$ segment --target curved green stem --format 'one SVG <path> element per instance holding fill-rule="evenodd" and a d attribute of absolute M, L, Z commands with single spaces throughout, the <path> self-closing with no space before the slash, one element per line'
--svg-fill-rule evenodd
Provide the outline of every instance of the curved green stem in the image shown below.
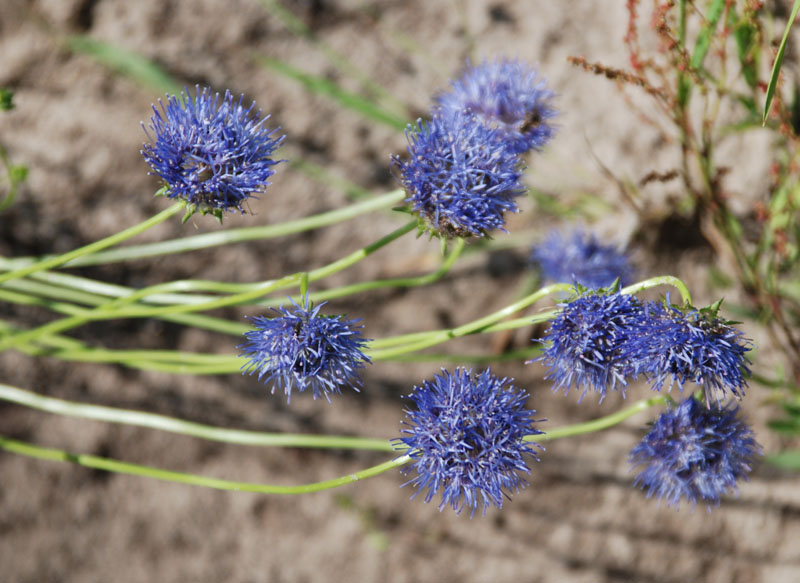
<path fill-rule="evenodd" d="M 316 229 L 348 220 L 364 214 L 400 203 L 405 196 L 404 190 L 396 190 L 386 194 L 342 208 L 292 221 L 256 227 L 239 228 L 153 243 L 134 245 L 85 256 L 77 257 L 66 262 L 66 267 L 74 267 L 105 264 L 148 257 L 187 252 L 247 241 L 274 238 Z M 32 261 L 29 257 L 12 260 L 11 264 L 23 267 Z"/>
<path fill-rule="evenodd" d="M 557 439 L 591 433 L 606 429 L 618 424 L 632 416 L 656 405 L 663 405 L 672 401 L 668 396 L 661 395 L 638 401 L 629 407 L 609 415 L 586 422 L 560 427 L 540 435 L 527 435 L 523 441 L 534 442 L 551 441 Z"/>
<path fill-rule="evenodd" d="M 275 291 L 297 285 L 306 272 L 300 272 L 277 280 L 259 283 L 253 290 L 196 304 L 175 306 L 146 307 L 142 306 L 123 307 L 125 303 L 132 302 L 150 293 L 152 289 L 162 289 L 166 284 L 154 286 L 142 290 L 87 311 L 85 313 L 54 321 L 39 327 L 0 340 L 0 350 L 32 342 L 43 336 L 61 332 L 84 324 L 90 321 L 123 318 L 139 318 L 169 316 L 209 310 L 245 303 Z M 308 281 L 314 281 L 322 279 L 351 266 L 417 227 L 417 220 L 410 222 L 375 242 L 323 267 L 308 272 Z"/>
<path fill-rule="evenodd" d="M 408 463 L 412 458 L 407 454 L 360 471 L 337 478 L 309 484 L 294 486 L 285 486 L 232 481 L 138 465 L 92 455 L 74 454 L 63 450 L 41 447 L 0 435 L 0 448 L 12 453 L 45 460 L 67 462 L 95 469 L 223 490 L 245 491 L 269 494 L 297 494 L 315 492 L 333 488 L 371 477 Z M 596 420 L 555 429 L 543 435 L 530 435 L 523 438 L 529 442 L 549 441 L 566 437 L 602 430 L 617 424 L 631 416 L 652 406 L 669 402 L 669 397 L 659 396 L 637 402 L 629 408 Z M 384 440 L 382 448 L 391 443 Z M 179 421 L 164 417 L 163 419 L 174 422 Z M 213 439 L 206 434 L 197 436 Z M 84 409 L 91 406 L 79 405 Z M 396 451 L 400 452 L 403 447 L 398 447 Z"/>
<path fill-rule="evenodd" d="M 368 354 L 373 360 L 387 359 L 400 355 L 418 351 L 444 342 L 450 339 L 488 330 L 502 319 L 514 314 L 541 299 L 554 293 L 572 290 L 574 286 L 567 284 L 555 284 L 542 288 L 520 300 L 511 304 L 500 310 L 454 329 L 409 334 L 371 342 Z M 533 317 L 524 319 L 526 323 L 532 323 Z"/>
<path fill-rule="evenodd" d="M 621 289 L 621 293 L 628 294 L 634 294 L 644 290 L 663 285 L 675 287 L 679 292 L 685 304 L 692 305 L 691 293 L 685 283 L 677 277 L 666 275 L 651 278 L 626 287 Z"/>
<path fill-rule="evenodd" d="M 0 283 L 29 275 L 38 271 L 44 271 L 62 265 L 78 258 L 92 254 L 137 235 L 173 216 L 185 208 L 185 203 L 177 202 L 154 216 L 134 226 L 95 242 L 58 256 L 39 261 L 12 271 L 0 274 Z"/>
<path fill-rule="evenodd" d="M 141 476 L 166 481 L 223 490 L 242 491 L 267 494 L 281 494 L 286 495 L 316 492 L 337 487 L 371 477 L 407 463 L 411 459 L 407 456 L 402 456 L 367 469 L 330 480 L 295 486 L 284 486 L 232 481 L 172 471 L 85 454 L 76 454 L 53 448 L 45 448 L 0 435 L 0 448 L 13 453 L 44 460 L 66 462 L 90 468 L 123 474 Z"/>
<path fill-rule="evenodd" d="M 72 402 L 45 396 L 4 384 L 0 384 L 0 399 L 42 411 L 59 415 L 148 428 L 214 441 L 253 446 L 338 449 L 365 450 L 388 452 L 395 451 L 388 440 L 343 436 L 333 436 L 298 434 L 283 434 L 227 429 L 205 425 L 151 413 Z"/>

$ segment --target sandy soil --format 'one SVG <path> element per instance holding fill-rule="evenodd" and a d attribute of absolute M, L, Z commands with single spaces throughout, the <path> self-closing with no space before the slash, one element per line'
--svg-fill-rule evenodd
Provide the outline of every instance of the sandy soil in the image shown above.
<path fill-rule="evenodd" d="M 336 490 L 293 498 L 204 490 L 0 454 L 0 580 L 16 582 L 55 581 L 388 581 L 675 582 L 774 583 L 800 581 L 800 479 L 761 465 L 739 494 L 712 512 L 667 509 L 632 489 L 626 457 L 649 417 L 642 415 L 600 435 L 550 444 L 531 477 L 531 485 L 503 508 L 472 519 L 413 500 L 397 472 Z M 286 154 L 311 160 L 378 193 L 396 187 L 387 165 L 391 154 L 405 149 L 402 133 L 372 125 L 257 64 L 256 55 L 268 55 L 358 89 L 351 79 L 341 78 L 312 45 L 291 35 L 255 0 L 140 0 L 4 0 L 0 8 L 0 84 L 16 91 L 17 110 L 0 118 L 0 139 L 16 161 L 30 165 L 30 178 L 17 204 L 0 217 L 0 255 L 60 253 L 142 220 L 167 205 L 149 195 L 158 185 L 138 153 L 144 137 L 140 127 L 158 93 L 111 72 L 88 57 L 67 52 L 61 41 L 68 35 L 87 34 L 152 58 L 185 86 L 200 84 L 254 98 L 288 136 Z M 651 170 L 669 168 L 675 154 L 634 114 L 609 83 L 570 68 L 565 57 L 579 54 L 623 67 L 624 3 L 549 2 L 297 1 L 288 4 L 321 38 L 420 114 L 467 56 L 511 55 L 536 63 L 558 93 L 560 134 L 546 153 L 532 160 L 529 182 L 547 192 L 582 193 L 617 204 L 615 185 L 604 178 L 594 156 L 620 176 L 638 179 Z M 274 431 L 343 433 L 392 438 L 399 429 L 403 395 L 440 365 L 375 364 L 366 374 L 366 390 L 325 403 L 296 398 L 290 408 L 252 379 L 238 376 L 191 378 L 100 366 L 79 365 L 9 353 L 0 355 L 3 382 L 72 400 L 151 411 L 221 426 Z M 32 442 L 189 472 L 243 480 L 294 484 L 334 477 L 382 461 L 381 455 L 271 450 L 220 445 L 150 431 L 57 417 L 0 403 L 1 432 Z M 403 221 L 385 212 L 311 234 L 76 272 L 135 287 L 182 277 L 254 281 L 326 263 L 375 239 Z M 461 323 L 513 299 L 528 253 L 525 246 L 459 265 L 447 279 L 427 289 L 359 296 L 330 306 L 365 320 L 368 338 Z M 705 246 L 655 248 L 636 214 L 620 210 L 598 226 L 619 242 L 644 241 L 633 253 L 649 274 L 673 272 L 691 281 L 699 304 L 711 298 L 703 271 L 715 257 Z M 227 218 L 226 226 L 251 226 L 297 218 L 346 204 L 346 195 L 284 166 L 248 216 Z M 117 348 L 144 347 L 231 352 L 236 341 L 149 320 L 91 325 L 75 332 L 80 339 Z M 538 367 L 511 364 L 496 368 L 532 392 L 532 406 L 556 425 L 612 412 L 624 403 L 613 395 L 601 405 L 551 393 Z M 438 245 L 422 239 L 391 247 L 321 286 L 420 271 Z M 219 230 L 213 219 L 195 218 L 183 226 L 176 219 L 143 235 L 141 241 Z M 539 234 L 549 221 L 528 201 L 511 222 L 511 230 Z M 770 413 L 757 407 L 757 387 L 745 407 L 766 449 L 780 445 L 764 424 Z M 0 316 L 28 325 L 45 321 L 43 312 L 3 304 Z M 761 180 L 763 168 L 749 158 L 741 173 L 742 191 Z M 458 346 L 485 352 L 486 338 L 471 338 Z M 529 329 L 514 336 L 518 347 L 528 342 Z"/>

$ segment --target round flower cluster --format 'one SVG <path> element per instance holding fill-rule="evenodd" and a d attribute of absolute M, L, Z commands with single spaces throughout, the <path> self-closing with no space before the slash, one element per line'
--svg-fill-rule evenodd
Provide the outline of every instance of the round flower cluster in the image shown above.
<path fill-rule="evenodd" d="M 485 511 L 491 504 L 501 508 L 503 500 L 527 484 L 519 473 L 531 473 L 524 459 L 529 454 L 536 459 L 540 445 L 523 440 L 526 436 L 544 433 L 533 427 L 535 411 L 525 409 L 528 394 L 511 385 L 511 379 L 494 377 L 488 369 L 477 375 L 467 369 L 457 368 L 453 374 L 443 369 L 441 374 L 415 388 L 409 398 L 416 407 L 407 411 L 406 428 L 401 431 L 406 435 L 396 441 L 396 447 L 406 449 L 414 464 L 403 472 L 415 471 L 416 475 L 407 483 L 417 487 L 417 493 L 427 490 L 424 500 L 429 503 L 441 488 L 442 494 L 439 510 L 449 505 L 458 513 L 467 506 L 472 516 L 480 503 Z"/>
<path fill-rule="evenodd" d="M 425 229 L 445 237 L 482 236 L 494 229 L 503 229 L 505 211 L 517 212 L 517 207 L 513 199 L 523 193 L 521 165 L 517 156 L 509 155 L 496 130 L 477 122 L 475 117 L 469 114 L 458 112 L 448 117 L 438 115 L 428 122 L 419 121 L 416 127 L 407 131 L 410 159 L 407 163 L 395 157 L 394 162 L 400 173 L 402 182 L 410 196 L 407 201 L 424 222 Z"/>
<path fill-rule="evenodd" d="M 311 387 L 314 400 L 324 395 L 330 401 L 330 393 L 340 393 L 342 387 L 349 386 L 358 391 L 362 382 L 357 371 L 371 360 L 362 351 L 368 341 L 362 335 L 356 320 L 348 320 L 341 316 L 329 317 L 318 314 L 323 303 L 310 308 L 307 295 L 302 306 L 292 301 L 294 309 L 281 308 L 272 310 L 280 315 L 272 318 L 259 316 L 250 318 L 256 329 L 245 333 L 248 342 L 239 346 L 242 351 L 241 356 L 249 359 L 242 369 L 249 374 L 258 373 L 258 379 L 272 385 L 272 393 L 277 388 L 283 390 L 289 403 L 293 387 L 302 392 Z"/>
<path fill-rule="evenodd" d="M 553 93 L 547 87 L 546 81 L 538 75 L 536 71 L 520 60 L 500 59 L 493 62 L 486 61 L 476 66 L 467 65 L 461 76 L 451 84 L 451 89 L 439 95 L 436 101 L 441 110 L 450 114 L 466 110 L 478 116 L 481 122 L 500 131 L 510 150 L 516 153 L 524 153 L 530 150 L 540 150 L 553 137 L 554 129 L 551 121 L 557 113 L 552 105 Z"/>
<path fill-rule="evenodd" d="M 623 286 L 633 282 L 634 270 L 627 256 L 614 247 L 602 244 L 593 234 L 588 234 L 578 229 L 567 235 L 557 230 L 551 231 L 540 244 L 532 250 L 532 259 L 540 268 L 545 279 L 555 283 L 574 283 L 592 289 L 596 289 L 609 286 L 617 279 Z"/>
<path fill-rule="evenodd" d="M 185 200 L 189 210 L 215 214 L 220 219 L 223 211 L 237 210 L 244 213 L 243 203 L 255 194 L 264 190 L 269 184 L 268 180 L 274 173 L 273 167 L 280 162 L 273 159 L 273 153 L 285 137 L 274 137 L 275 130 L 264 126 L 269 116 L 263 117 L 253 102 L 248 108 L 243 103 L 243 94 L 237 101 L 227 90 L 223 99 L 206 89 L 197 89 L 194 98 L 186 90 L 179 96 L 168 96 L 166 105 L 159 100 L 160 109 L 153 106 L 154 113 L 150 123 L 152 134 L 144 129 L 151 141 L 143 146 L 142 154 L 155 173 L 166 182 L 166 196 Z"/>
<path fill-rule="evenodd" d="M 648 497 L 655 495 L 666 501 L 667 505 L 678 507 L 683 497 L 695 505 L 699 500 L 719 504 L 720 495 L 736 490 L 736 482 L 750 473 L 753 459 L 762 453 L 756 442 L 751 429 L 737 417 L 738 407 L 730 405 L 723 407 L 713 404 L 707 408 L 690 396 L 678 405 L 670 408 L 660 415 L 642 441 L 631 452 L 630 461 L 633 466 L 644 466 L 634 483 L 647 490 Z"/>
<path fill-rule="evenodd" d="M 408 160 L 393 156 L 393 163 L 407 194 L 407 202 L 420 219 L 420 229 L 441 238 L 485 236 L 494 229 L 504 229 L 505 213 L 518 211 L 514 198 L 526 192 L 521 182 L 523 167 L 519 155 L 530 150 L 541 150 L 555 132 L 549 120 L 556 114 L 550 103 L 553 96 L 533 69 L 517 61 L 499 60 L 467 68 L 449 91 L 439 96 L 428 121 L 419 120 L 407 129 Z"/>
<path fill-rule="evenodd" d="M 676 381 L 681 391 L 688 380 L 702 387 L 708 401 L 715 393 L 718 399 L 727 395 L 742 396 L 750 370 L 746 354 L 751 348 L 750 342 L 729 322 L 717 316 L 718 306 L 702 309 L 684 308 L 653 302 L 641 302 L 632 296 L 601 289 L 581 294 L 571 302 L 564 304 L 545 335 L 545 347 L 541 356 L 536 359 L 549 368 L 548 377 L 555 380 L 554 390 L 568 389 L 573 385 L 586 391 L 590 387 L 604 399 L 607 391 L 625 387 L 628 378 L 635 378 L 641 375 L 651 381 L 653 390 L 659 391 L 669 380 L 669 389 Z"/>

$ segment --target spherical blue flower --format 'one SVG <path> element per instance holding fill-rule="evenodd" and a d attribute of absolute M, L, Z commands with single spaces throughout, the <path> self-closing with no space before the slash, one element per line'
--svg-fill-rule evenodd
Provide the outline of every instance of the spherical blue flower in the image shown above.
<path fill-rule="evenodd" d="M 590 291 L 567 303 L 560 304 L 561 309 L 552 322 L 543 340 L 545 346 L 541 356 L 528 362 L 540 361 L 549 368 L 546 378 L 555 380 L 553 391 L 563 388 L 566 395 L 572 386 L 582 390 L 581 399 L 589 388 L 600 394 L 600 402 L 604 399 L 608 390 L 621 389 L 623 396 L 630 365 L 626 349 L 632 336 L 638 333 L 635 327 L 638 321 L 641 304 L 634 296 L 616 292 Z"/>
<path fill-rule="evenodd" d="M 524 63 L 516 60 L 501 59 L 493 62 L 485 62 L 474 67 L 468 64 L 460 78 L 451 84 L 451 89 L 437 97 L 438 107 L 447 112 L 458 112 L 466 110 L 477 115 L 482 122 L 502 132 L 504 140 L 515 153 L 522 153 L 533 149 L 538 150 L 544 147 L 554 134 L 554 129 L 550 121 L 557 114 L 551 104 L 554 94 L 547 88 L 545 80 L 538 76 L 536 71 Z"/>
<path fill-rule="evenodd" d="M 728 322 L 717 317 L 716 310 L 682 310 L 674 306 L 665 307 L 662 303 L 649 302 L 642 309 L 636 337 L 632 339 L 626 349 L 632 364 L 632 374 L 642 374 L 653 380 L 653 390 L 661 390 L 668 379 L 670 390 L 676 381 L 682 391 L 685 382 L 693 382 L 703 388 L 708 400 L 715 390 L 719 396 L 725 396 L 729 393 L 737 397 L 743 396 L 746 383 L 745 376 L 750 374 L 749 361 L 744 354 L 752 349 L 748 341 L 744 338 L 742 333 Z"/>
<path fill-rule="evenodd" d="M 718 504 L 721 495 L 736 490 L 736 482 L 741 478 L 746 478 L 755 457 L 762 453 L 749 426 L 737 417 L 738 407 L 730 404 L 722 408 L 715 403 L 708 409 L 691 396 L 678 405 L 670 408 L 660 415 L 642 441 L 631 451 L 630 460 L 634 467 L 645 466 L 635 479 L 635 484 L 647 490 L 647 497 L 655 495 L 671 506 L 679 507 L 681 497 L 696 505 L 698 500 Z"/>
<path fill-rule="evenodd" d="M 621 286 L 627 285 L 632 281 L 634 271 L 627 257 L 613 246 L 601 244 L 595 236 L 578 229 L 567 235 L 557 230 L 551 231 L 543 241 L 533 249 L 532 260 L 540 266 L 545 279 L 558 283 L 576 283 L 588 288 L 594 289 L 609 286 L 619 277 Z"/>
<path fill-rule="evenodd" d="M 405 436 L 395 441 L 408 447 L 408 455 L 415 460 L 413 466 L 404 469 L 404 474 L 414 470 L 416 474 L 408 483 L 419 488 L 412 498 L 427 488 L 425 501 L 429 502 L 441 488 L 442 492 L 440 511 L 448 504 L 459 514 L 466 505 L 473 515 L 480 502 L 485 512 L 489 505 L 502 506 L 503 500 L 527 484 L 519 473 L 531 473 L 523 457 L 528 454 L 538 459 L 538 444 L 522 441 L 526 435 L 543 433 L 533 427 L 535 411 L 525 409 L 528 394 L 511 385 L 511 379 L 494 377 L 488 369 L 475 376 L 469 369 L 457 368 L 453 374 L 443 369 L 441 374 L 415 388 L 409 398 L 415 405 L 414 409 L 406 411 L 407 417 L 402 432 Z"/>
<path fill-rule="evenodd" d="M 429 122 L 418 121 L 416 128 L 410 125 L 406 132 L 409 158 L 406 162 L 395 156 L 393 162 L 399 173 L 399 178 L 406 190 L 413 211 L 420 216 L 429 232 L 445 237 L 483 236 L 493 229 L 503 229 L 505 211 L 518 212 L 514 199 L 525 191 L 520 181 L 522 175 L 520 160 L 503 144 L 498 131 L 481 124 L 471 115 L 459 113 L 449 116 L 435 115 Z"/>
<path fill-rule="evenodd" d="M 269 116 L 261 118 L 261 110 L 255 111 L 255 102 L 248 107 L 243 106 L 243 95 L 236 101 L 228 91 L 220 102 L 219 94 L 212 95 L 206 87 L 201 93 L 198 86 L 194 98 L 186 91 L 179 96 L 168 96 L 166 105 L 159 100 L 160 109 L 153 106 L 154 113 L 150 123 L 152 134 L 145 129 L 151 143 L 144 144 L 142 154 L 155 173 L 164 180 L 168 189 L 167 197 L 185 199 L 190 209 L 221 216 L 222 212 L 237 209 L 243 213 L 242 202 L 267 187 L 269 178 L 274 174 L 273 166 L 279 162 L 272 159 L 273 153 L 285 137 L 272 137 L 275 132 L 264 125 Z"/>
<path fill-rule="evenodd" d="M 258 373 L 258 379 L 272 385 L 272 393 L 277 388 L 282 389 L 290 402 L 292 388 L 302 392 L 310 387 L 315 400 L 322 394 L 330 401 L 330 393 L 340 393 L 343 386 L 349 386 L 358 391 L 362 383 L 358 371 L 370 360 L 362 351 L 368 340 L 363 338 L 356 320 L 348 320 L 341 316 L 330 317 L 319 315 L 321 304 L 310 308 L 307 296 L 302 307 L 293 301 L 294 309 L 281 308 L 272 310 L 280 315 L 272 318 L 258 316 L 251 319 L 256 329 L 245 333 L 248 342 L 238 347 L 242 349 L 241 356 L 250 359 L 242 368 L 249 374 Z"/>

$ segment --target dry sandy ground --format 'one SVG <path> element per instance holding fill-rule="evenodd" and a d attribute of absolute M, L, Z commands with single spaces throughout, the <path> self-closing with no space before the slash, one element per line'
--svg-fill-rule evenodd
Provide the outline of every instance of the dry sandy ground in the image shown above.
<path fill-rule="evenodd" d="M 396 471 L 334 491 L 289 498 L 214 491 L 104 473 L 0 454 L 0 559 L 3 581 L 243 581 L 394 581 L 667 582 L 774 583 L 800 581 L 800 479 L 761 465 L 739 494 L 712 512 L 667 509 L 632 489 L 626 457 L 649 417 L 641 415 L 604 434 L 550 444 L 531 477 L 531 485 L 503 508 L 471 519 L 413 500 Z M 0 254 L 7 256 L 66 251 L 150 216 L 167 204 L 148 195 L 158 187 L 138 153 L 143 137 L 140 126 L 157 94 L 63 49 L 59 38 L 84 33 L 154 58 L 182 84 L 228 88 L 258 101 L 288 136 L 288 149 L 378 193 L 396 187 L 387 165 L 390 154 L 405 149 L 402 133 L 371 125 L 256 64 L 254 55 L 269 55 L 310 71 L 338 78 L 317 49 L 291 35 L 255 0 L 37 0 L 4 0 L 0 6 L 0 83 L 16 90 L 18 109 L 0 118 L 0 138 L 16 161 L 30 165 L 30 179 L 16 206 L 0 217 Z M 574 70 L 564 60 L 578 54 L 623 67 L 624 2 L 572 2 L 295 1 L 289 5 L 327 42 L 419 113 L 467 56 L 511 55 L 536 63 L 558 93 L 560 133 L 548 152 L 532 161 L 529 182 L 549 192 L 581 192 L 616 203 L 616 187 L 603 177 L 593 155 L 621 176 L 641 177 L 650 170 L 668 168 L 673 154 L 605 81 Z M 235 375 L 198 379 L 99 366 L 72 365 L 10 353 L 0 356 L 1 381 L 62 398 L 152 411 L 221 426 L 274 431 L 335 432 L 391 438 L 399 431 L 403 393 L 438 369 L 438 364 L 376 364 L 367 373 L 364 393 L 338 397 L 333 405 L 297 398 L 290 408 L 252 379 Z M 61 418 L 0 404 L 1 432 L 41 444 L 212 476 L 291 484 L 335 477 L 383 460 L 379 455 L 269 450 L 212 444 L 151 431 Z M 135 286 L 188 277 L 249 282 L 323 264 L 382 235 L 402 221 L 385 212 L 307 235 L 81 271 L 86 275 Z M 370 337 L 461 323 L 513 299 L 527 251 L 525 247 L 462 264 L 444 281 L 425 289 L 360 296 L 330 306 L 364 319 Z M 284 166 L 250 215 L 229 218 L 225 225 L 250 226 L 300 217 L 346 204 L 345 195 Z M 77 333 L 84 340 L 118 348 L 137 346 L 231 352 L 235 341 L 154 322 L 96 324 Z M 532 406 L 555 425 L 597 417 L 624 405 L 614 396 L 602 403 L 551 394 L 539 368 L 519 364 L 497 367 L 532 392 Z M 416 272 L 438 247 L 423 239 L 389 248 L 323 285 Z M 634 253 L 650 274 L 670 271 L 697 283 L 698 304 L 704 302 L 704 267 L 715 258 L 703 247 L 680 253 L 644 247 Z M 181 226 L 177 219 L 145 234 L 143 241 L 218 230 L 213 220 L 199 218 Z M 636 217 L 621 211 L 599 225 L 622 243 L 641 227 Z M 746 409 L 768 451 L 780 444 L 763 426 L 768 413 L 756 407 L 760 390 L 753 387 Z M 512 231 L 543 227 L 547 222 L 526 202 L 524 212 L 512 218 Z M 27 324 L 44 321 L 41 312 L 2 305 L 0 315 Z M 746 164 L 738 169 L 742 186 L 758 182 L 762 168 Z M 459 344 L 464 350 L 487 351 L 485 337 Z M 522 347 L 532 332 L 527 329 L 514 339 Z M 407 38 L 422 51 L 409 52 Z"/>

